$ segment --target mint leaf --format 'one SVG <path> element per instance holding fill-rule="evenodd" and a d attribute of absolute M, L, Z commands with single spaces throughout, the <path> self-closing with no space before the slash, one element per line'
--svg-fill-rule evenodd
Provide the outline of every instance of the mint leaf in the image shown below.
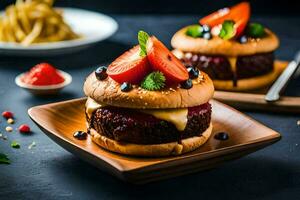
<path fill-rule="evenodd" d="M 16 141 L 12 141 L 11 143 L 11 147 L 14 148 L 20 148 L 20 144 Z"/>
<path fill-rule="evenodd" d="M 144 89 L 152 91 L 156 90 L 160 90 L 160 89 L 164 88 L 166 79 L 162 72 L 156 71 L 157 72 L 153 72 L 146 76 L 146 78 L 142 81 L 141 86 Z"/>
<path fill-rule="evenodd" d="M 0 164 L 10 164 L 10 161 L 8 157 L 6 157 L 8 156 L 2 153 L 0 153 Z"/>
<path fill-rule="evenodd" d="M 234 26 L 235 22 L 231 20 L 225 20 L 222 25 L 222 27 L 219 34 L 219 37 L 225 40 L 228 40 L 234 37 L 235 35 L 235 31 L 236 33 Z"/>
<path fill-rule="evenodd" d="M 186 35 L 196 38 L 198 37 L 202 37 L 203 35 L 203 29 L 201 25 L 193 25 L 189 26 L 186 32 Z"/>
<path fill-rule="evenodd" d="M 248 36 L 255 38 L 259 38 L 264 37 L 266 33 L 265 34 L 265 30 L 264 26 L 258 23 L 252 23 L 248 25 L 246 32 Z"/>
<path fill-rule="evenodd" d="M 142 31 L 139 31 L 138 34 L 138 39 L 141 51 L 140 52 L 140 56 L 144 57 L 145 56 L 147 55 L 146 45 L 148 40 L 149 36 L 146 32 Z"/>

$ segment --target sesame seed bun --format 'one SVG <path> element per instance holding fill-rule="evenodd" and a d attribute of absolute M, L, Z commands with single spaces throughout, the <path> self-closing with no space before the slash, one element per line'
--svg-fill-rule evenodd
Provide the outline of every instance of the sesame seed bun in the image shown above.
<path fill-rule="evenodd" d="M 103 148 L 108 150 L 114 152 L 122 154 L 134 156 L 153 157 L 158 157 L 184 154 L 185 153 L 190 152 L 198 148 L 206 142 L 210 136 L 212 132 L 212 123 L 200 136 L 198 136 L 189 138 L 182 140 L 180 145 L 178 142 L 173 142 L 161 144 L 153 144 L 147 145 L 126 143 L 122 142 L 118 142 L 110 139 L 100 134 L 93 129 L 90 130 L 90 135 L 93 142 L 94 142 Z"/>
<path fill-rule="evenodd" d="M 194 38 L 186 35 L 186 32 L 189 26 L 187 26 L 176 32 L 171 41 L 171 44 L 173 48 L 180 50 L 184 52 L 199 53 L 209 55 L 215 55 L 234 56 L 255 55 L 253 54 L 271 52 L 278 48 L 279 44 L 279 40 L 275 34 L 271 31 L 269 29 L 265 29 L 266 35 L 265 37 L 251 40 L 246 43 L 242 44 L 235 40 L 224 40 L 216 36 L 209 40 L 201 38 Z"/>
<path fill-rule="evenodd" d="M 86 96 L 90 97 L 100 104 L 104 104 L 119 107 L 139 109 L 179 108 L 181 108 L 196 106 L 203 104 L 209 101 L 213 96 L 214 88 L 212 80 L 204 72 L 200 72 L 198 79 L 193 80 L 193 87 L 189 89 L 183 89 L 178 87 L 170 88 L 166 88 L 160 91 L 151 91 L 145 90 L 141 88 L 136 85 L 134 85 L 132 90 L 128 92 L 122 92 L 120 88 L 120 84 L 116 82 L 109 77 L 107 79 L 100 81 L 96 79 L 95 73 L 91 73 L 87 78 L 84 84 L 83 90 Z"/>

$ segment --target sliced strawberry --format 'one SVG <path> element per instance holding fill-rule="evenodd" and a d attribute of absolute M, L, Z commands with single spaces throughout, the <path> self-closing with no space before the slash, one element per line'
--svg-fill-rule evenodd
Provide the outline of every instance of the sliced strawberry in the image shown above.
<path fill-rule="evenodd" d="M 148 40 L 147 45 L 147 56 L 152 68 L 155 70 L 161 71 L 165 76 L 168 84 L 175 83 L 179 83 L 188 79 L 189 77 L 188 72 L 186 68 L 177 57 L 174 56 L 163 43 L 159 41 L 156 37 L 153 36 Z"/>
<path fill-rule="evenodd" d="M 140 46 L 136 46 L 131 49 L 120 56 L 114 61 L 110 64 L 107 70 L 107 74 L 114 80 L 119 83 L 128 82 L 133 84 L 137 84 L 141 82 L 144 77 L 149 73 L 151 68 L 150 68 L 148 60 L 146 56 L 141 58 L 140 53 Z"/>
<path fill-rule="evenodd" d="M 229 8 L 224 8 L 217 11 L 199 20 L 199 23 L 203 25 L 205 24 L 211 26 L 209 27 L 213 27 L 223 23 L 226 20 L 232 20 L 235 22 L 236 36 L 236 37 L 240 36 L 243 32 L 249 20 L 250 16 L 250 6 L 249 2 L 242 2 L 240 3 L 235 5 Z"/>
<path fill-rule="evenodd" d="M 200 19 L 199 22 L 202 25 L 210 25 L 208 26 L 213 27 L 223 23 L 229 15 L 230 11 L 230 8 L 226 8 L 228 7 L 220 9 L 219 10 L 208 15 Z"/>

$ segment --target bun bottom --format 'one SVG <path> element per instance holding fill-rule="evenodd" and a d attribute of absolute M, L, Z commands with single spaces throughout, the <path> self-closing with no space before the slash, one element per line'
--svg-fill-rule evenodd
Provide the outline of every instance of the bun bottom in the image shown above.
<path fill-rule="evenodd" d="M 248 78 L 242 79 L 238 79 L 237 84 L 237 86 L 233 86 L 233 81 L 231 80 L 218 80 L 214 79 L 213 82 L 215 89 L 219 90 L 234 91 L 242 91 L 253 90 L 261 88 L 268 86 L 273 82 L 274 82 L 276 78 L 280 75 L 287 65 L 287 63 L 285 62 L 279 61 L 275 61 L 274 64 L 274 70 L 269 73 L 264 75 Z"/>
<path fill-rule="evenodd" d="M 134 156 L 149 157 L 156 157 L 171 156 L 180 155 L 185 153 L 190 152 L 198 148 L 206 142 L 210 136 L 212 132 L 212 125 L 210 122 L 210 126 L 203 132 L 201 136 L 192 137 L 182 140 L 180 145 L 178 142 L 173 142 L 161 144 L 152 144 L 148 145 L 136 144 L 122 142 L 118 142 L 101 135 L 93 129 L 90 130 L 90 135 L 93 142 L 94 142 L 103 148 L 110 151 L 122 154 Z"/>
<path fill-rule="evenodd" d="M 242 79 L 238 79 L 237 82 L 237 86 L 234 86 L 232 80 L 218 80 L 214 79 L 213 82 L 214 86 L 216 90 L 236 91 L 244 91 L 257 89 L 262 88 L 268 85 L 269 85 L 277 78 L 278 74 L 275 69 L 273 71 L 267 74 L 259 76 L 248 78 Z"/>

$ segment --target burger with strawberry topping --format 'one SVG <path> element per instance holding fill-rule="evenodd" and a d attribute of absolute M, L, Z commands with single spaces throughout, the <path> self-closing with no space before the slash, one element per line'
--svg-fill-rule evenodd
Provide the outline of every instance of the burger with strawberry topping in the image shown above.
<path fill-rule="evenodd" d="M 149 36 L 145 31 L 139 31 L 138 36 L 139 44 L 121 55 L 107 67 L 101 66 L 88 76 L 84 84 L 84 92 L 88 98 L 87 99 L 85 112 L 88 124 L 88 131 L 93 142 L 105 149 L 117 153 L 134 156 L 157 157 L 163 156 L 178 155 L 192 151 L 204 144 L 210 136 L 212 130 L 211 115 L 212 110 L 209 100 L 213 96 L 214 88 L 211 80 L 206 73 L 202 72 L 195 68 L 187 68 L 169 51 L 165 45 L 154 36 Z"/>
<path fill-rule="evenodd" d="M 280 72 L 280 67 L 274 63 L 274 51 L 279 47 L 279 41 L 276 35 L 270 30 L 266 28 L 261 24 L 257 23 L 249 22 L 250 16 L 250 4 L 247 2 L 242 2 L 234 6 L 221 9 L 199 20 L 199 24 L 187 26 L 176 32 L 171 41 L 171 43 L 174 49 L 173 53 L 188 67 L 195 67 L 207 73 L 213 80 L 215 88 L 219 90 L 229 90 L 236 91 L 251 90 L 263 87 L 268 85 L 276 79 Z"/>

